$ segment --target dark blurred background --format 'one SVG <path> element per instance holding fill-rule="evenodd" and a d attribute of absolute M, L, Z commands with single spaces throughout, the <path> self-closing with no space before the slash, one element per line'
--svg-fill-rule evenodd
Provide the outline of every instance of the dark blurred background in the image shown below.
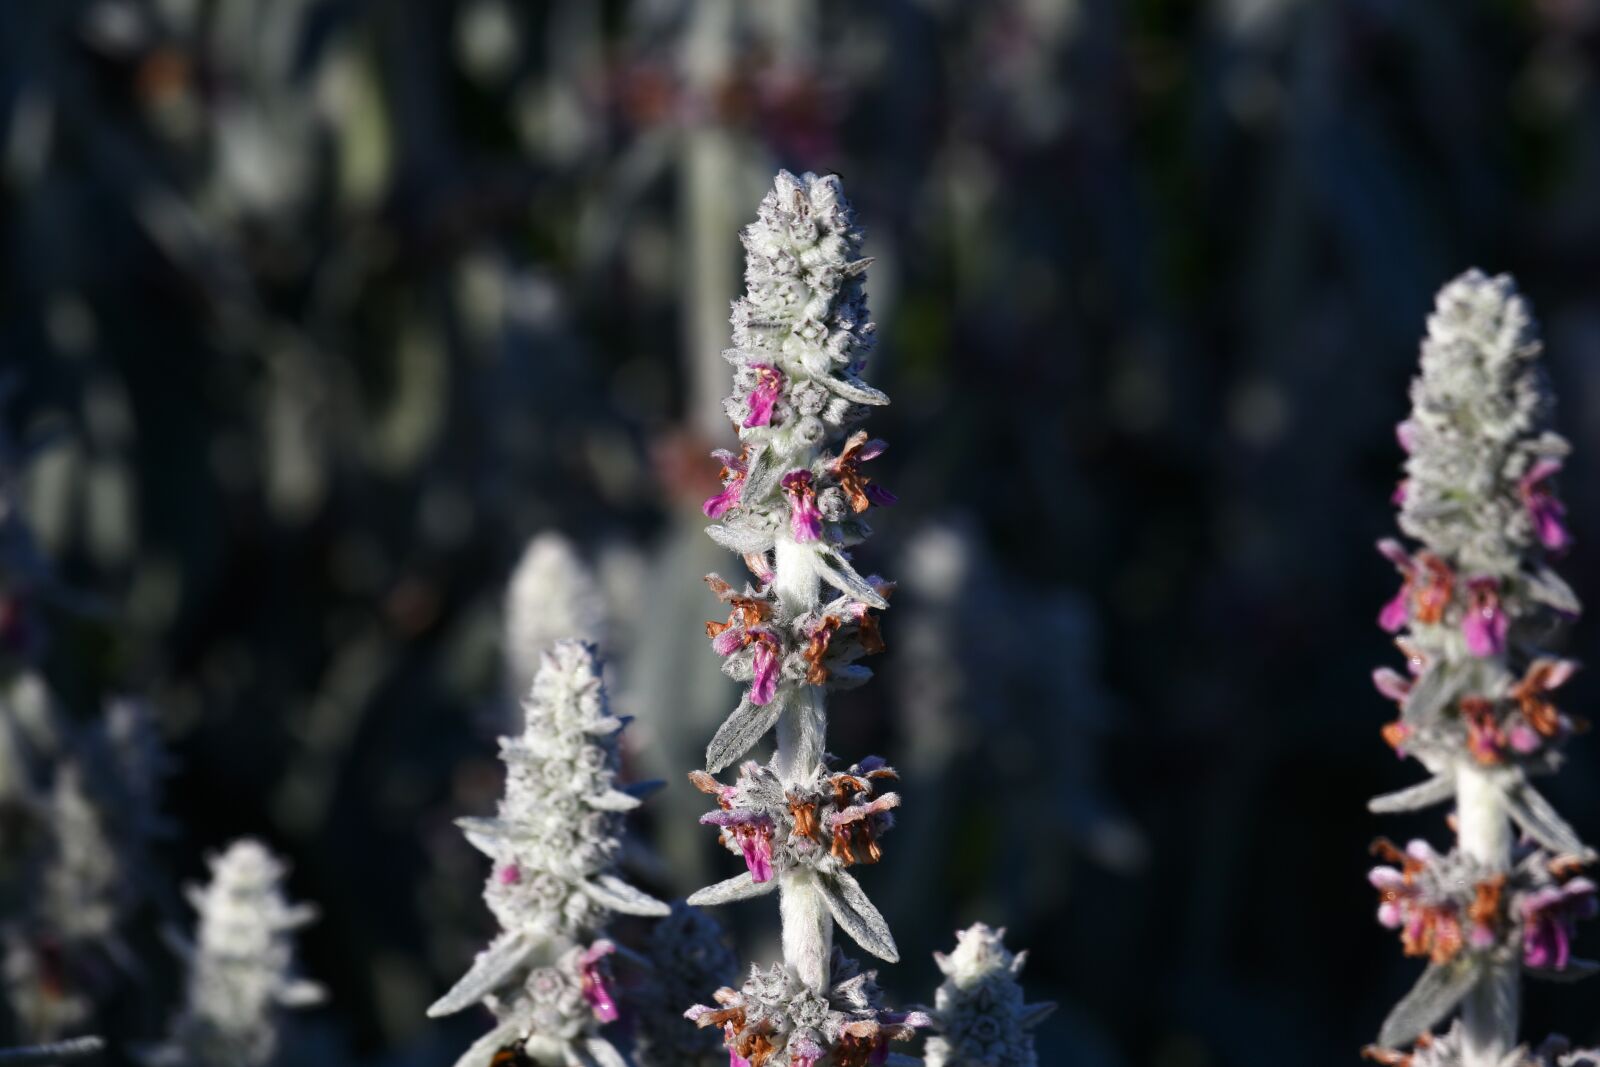
<path fill-rule="evenodd" d="M 1600 4 L 1591 0 L 880 0 L 12 0 L 0 12 L 0 365 L 13 379 L 4 425 L 40 447 L 21 475 L 28 519 L 66 584 L 98 599 L 99 611 L 58 613 L 42 668 L 66 705 L 91 716 L 109 692 L 148 696 L 176 756 L 165 808 L 182 827 L 161 851 L 175 878 L 199 877 L 204 853 L 240 833 L 258 833 L 293 859 L 292 891 L 324 911 L 303 939 L 307 972 L 331 987 L 331 1005 L 304 1018 L 307 1063 L 449 1064 L 482 1022 L 422 1017 L 491 929 L 477 896 L 484 871 L 449 820 L 490 809 L 500 787 L 492 737 L 509 726 L 500 616 L 510 573 L 530 536 L 559 532 L 591 575 L 621 708 L 636 715 L 634 772 L 670 779 L 639 835 L 656 849 L 640 880 L 680 895 L 729 868 L 706 850 L 684 774 L 732 701 L 697 626 L 719 614 L 698 575 L 738 564 L 704 540 L 696 504 L 715 487 L 728 303 L 740 290 L 738 234 L 777 167 L 839 172 L 864 224 L 880 346 L 868 376 L 895 399 L 870 425 L 893 445 L 877 473 L 901 498 L 862 553 L 868 567 L 902 579 L 877 680 L 837 705 L 832 747 L 848 759 L 878 749 L 903 766 L 908 803 L 881 868 L 866 874 L 905 951 L 883 980 L 902 1003 L 932 998 L 932 953 L 974 918 L 1008 926 L 1034 996 L 1064 1005 L 1040 1033 L 1042 1063 L 1176 1067 L 1349 1063 L 1420 969 L 1374 921 L 1365 847 L 1375 834 L 1445 833 L 1438 815 L 1379 821 L 1365 799 L 1418 778 L 1377 737 L 1389 711 L 1367 674 L 1398 659 L 1373 621 L 1396 578 L 1371 543 L 1390 531 L 1398 420 L 1433 290 L 1469 265 L 1514 273 L 1542 319 L 1573 460 L 1564 483 L 1579 543 L 1564 571 L 1580 594 L 1598 595 L 1600 387 Z M 1525 1031 L 1600 1040 L 1600 987 L 1532 988 Z M 1583 738 L 1551 796 L 1589 840 L 1600 839 L 1600 750 Z M 772 908 L 733 910 L 745 960 L 769 952 Z M 1593 659 L 1594 626 L 1583 622 L 1569 651 Z M 1596 689 L 1581 675 L 1567 703 L 1582 713 Z"/>

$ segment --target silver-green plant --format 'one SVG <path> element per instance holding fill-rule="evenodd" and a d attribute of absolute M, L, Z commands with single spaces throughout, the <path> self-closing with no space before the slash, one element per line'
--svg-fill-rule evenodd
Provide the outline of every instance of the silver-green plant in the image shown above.
<path fill-rule="evenodd" d="M 1411 393 L 1413 410 L 1397 431 L 1408 460 L 1396 495 L 1401 529 L 1421 545 L 1414 553 L 1391 539 L 1378 546 L 1403 575 L 1402 589 L 1379 613 L 1382 627 L 1396 633 L 1409 673 L 1379 670 L 1374 682 L 1401 710 L 1383 734 L 1399 754 L 1417 759 L 1431 775 L 1425 782 L 1372 801 L 1372 811 L 1395 812 L 1453 803 L 1456 843 L 1447 853 L 1415 840 L 1404 851 L 1382 841 L 1375 850 L 1388 861 L 1369 875 L 1380 894 L 1379 921 L 1400 933 L 1405 952 L 1429 961 L 1417 985 L 1390 1013 L 1370 1054 L 1382 1062 L 1492 1067 L 1521 1062 L 1527 1051 L 1518 1045 L 1522 973 L 1567 980 L 1594 969 L 1571 953 L 1575 920 L 1595 914 L 1595 884 L 1576 873 L 1596 856 L 1534 787 L 1534 778 L 1554 772 L 1577 722 L 1556 708 L 1552 695 L 1577 666 L 1549 651 L 1548 641 L 1580 609 L 1576 598 L 1548 563 L 1569 545 L 1562 504 L 1550 484 L 1569 448 L 1550 428 L 1552 396 L 1536 359 L 1542 349 L 1530 311 L 1508 276 L 1488 277 L 1474 269 L 1447 284 L 1438 295 Z M 1427 1032 L 1455 1012 L 1459 1021 L 1442 1039 Z M 1416 1054 L 1393 1051 L 1416 1041 Z"/>
<path fill-rule="evenodd" d="M 740 589 L 712 574 L 707 582 L 729 609 L 727 621 L 708 624 L 707 632 L 729 675 L 748 686 L 740 703 L 709 742 L 705 769 L 690 776 L 718 805 L 703 819 L 746 864 L 744 873 L 693 894 L 690 904 L 717 904 L 778 892 L 782 928 L 783 961 L 753 972 L 743 987 L 718 990 L 715 1007 L 697 1004 L 686 1014 L 700 1026 L 721 1029 L 733 1067 L 756 1064 L 772 1067 L 848 1067 L 885 1061 L 890 1040 L 908 1038 L 927 1016 L 886 1011 L 872 971 L 863 972 L 832 943 L 835 922 L 864 950 L 893 963 L 899 956 L 889 927 L 847 868 L 877 861 L 899 794 L 881 791 L 895 773 L 875 756 L 837 770 L 825 750 L 827 692 L 860 684 L 871 675 L 857 660 L 882 648 L 874 611 L 886 608 L 890 584 L 856 572 L 847 550 L 870 535 L 864 513 L 894 500 L 862 468 L 885 447 L 854 426 L 888 397 L 859 378 L 874 337 L 864 295 L 861 238 L 837 177 L 780 173 L 743 236 L 747 288 L 732 314 L 734 388 L 724 407 L 741 436 L 741 452 L 721 452 L 724 489 L 704 504 L 713 540 L 740 555 L 756 580 Z M 771 731 L 776 736 L 769 762 L 744 761 L 733 785 L 712 776 L 744 758 Z"/>
<path fill-rule="evenodd" d="M 1003 945 L 1004 929 L 995 930 L 980 922 L 957 934 L 957 947 L 951 954 L 935 953 L 935 959 L 946 980 L 938 988 L 932 1017 L 935 1033 L 925 1044 L 924 1067 L 1036 1067 L 1038 1060 L 1031 1031 L 1055 1009 L 1053 1002 L 1026 1004 L 1018 978 L 1028 953 L 1012 953 Z"/>
<path fill-rule="evenodd" d="M 670 907 L 625 882 L 616 874 L 624 813 L 637 807 L 652 783 L 627 788 L 618 784 L 618 737 L 626 722 L 610 714 L 595 646 L 565 639 L 545 653 L 525 705 L 525 727 L 521 735 L 501 739 L 501 755 L 509 774 L 496 817 L 458 820 L 469 841 L 493 861 L 483 894 L 502 931 L 455 986 L 428 1010 L 431 1017 L 449 1015 L 482 1002 L 493 1012 L 497 1024 L 462 1055 L 458 1067 L 483 1067 L 499 1049 L 510 1048 L 536 1063 L 572 1067 L 618 1067 L 627 1061 L 600 1029 L 618 1017 L 608 959 L 617 947 L 604 935 L 612 913 L 665 917 Z"/>
<path fill-rule="evenodd" d="M 283 891 L 286 867 L 265 845 L 252 839 L 240 839 L 209 860 L 212 878 L 205 886 L 189 886 L 187 895 L 199 918 L 194 944 L 183 948 L 189 966 L 185 1004 L 174 1019 L 166 1042 L 140 1057 L 151 1067 L 261 1067 L 274 1061 L 279 1045 L 279 1009 L 313 1006 L 324 999 L 322 987 L 295 975 L 293 932 L 315 919 L 315 909 L 305 904 L 290 904 Z"/>

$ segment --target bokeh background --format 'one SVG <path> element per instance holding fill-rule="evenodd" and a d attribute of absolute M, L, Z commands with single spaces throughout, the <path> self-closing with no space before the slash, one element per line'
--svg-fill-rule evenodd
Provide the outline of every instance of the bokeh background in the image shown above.
<path fill-rule="evenodd" d="M 1365 848 L 1375 834 L 1444 833 L 1437 816 L 1379 821 L 1364 800 L 1415 779 L 1376 734 L 1389 711 L 1367 674 L 1396 658 L 1373 619 L 1396 578 L 1370 545 L 1390 529 L 1396 423 L 1433 290 L 1468 265 L 1514 272 L 1544 322 L 1563 429 L 1577 447 L 1564 484 L 1579 542 L 1564 571 L 1580 594 L 1600 592 L 1600 287 L 1600 3 L 1587 0 L 277 0 L 16 0 L 0 5 L 0 349 L 6 430 L 33 449 L 15 472 L 30 526 L 74 600 L 52 610 L 41 668 L 72 713 L 91 718 L 109 693 L 147 697 L 173 750 L 164 808 L 179 827 L 158 852 L 174 880 L 200 876 L 206 850 L 257 833 L 293 859 L 292 891 L 324 912 L 303 939 L 306 971 L 331 988 L 332 1005 L 299 1019 L 299 1063 L 451 1063 L 482 1021 L 424 1019 L 490 927 L 477 896 L 484 869 L 449 820 L 489 809 L 500 787 L 492 737 L 509 721 L 501 616 L 511 570 L 532 536 L 563 534 L 599 597 L 587 623 L 611 657 L 617 704 L 635 716 L 633 770 L 672 783 L 647 810 L 642 881 L 681 894 L 725 869 L 708 851 L 683 774 L 731 701 L 697 627 L 718 614 L 698 575 L 735 564 L 704 540 L 696 504 L 715 487 L 728 304 L 740 288 L 737 236 L 777 166 L 839 172 L 865 226 L 880 346 L 868 376 L 895 398 L 872 426 L 893 445 L 877 472 L 903 502 L 882 516 L 865 561 L 901 581 L 877 680 L 840 703 L 832 738 L 842 756 L 882 750 L 903 767 L 908 803 L 883 865 L 864 879 L 898 933 L 906 961 L 882 976 L 900 1002 L 927 1000 L 938 978 L 928 954 L 977 917 L 1008 926 L 1033 994 L 1063 1005 L 1041 1032 L 1041 1062 L 1099 1067 L 1348 1064 L 1419 969 L 1374 922 Z M 1577 984 L 1531 991 L 1526 1030 L 1600 1039 L 1600 989 Z M 1600 749 L 1583 739 L 1551 796 L 1590 840 L 1600 839 Z M 766 952 L 773 909 L 741 905 L 732 915 L 745 959 Z M 156 1004 L 171 967 L 153 961 L 135 984 Z M 1584 622 L 1569 651 L 1592 661 L 1597 633 Z M 1597 691 L 1581 674 L 1568 703 L 1580 713 Z"/>

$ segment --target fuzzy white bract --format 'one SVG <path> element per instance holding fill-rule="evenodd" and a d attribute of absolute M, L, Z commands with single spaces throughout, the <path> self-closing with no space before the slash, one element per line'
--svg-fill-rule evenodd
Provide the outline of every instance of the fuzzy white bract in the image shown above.
<path fill-rule="evenodd" d="M 1378 546 L 1400 574 L 1401 589 L 1379 612 L 1379 624 L 1397 637 L 1407 670 L 1375 671 L 1374 682 L 1401 712 L 1382 732 L 1399 756 L 1416 758 L 1432 775 L 1426 782 L 1372 801 L 1374 812 L 1406 811 L 1454 802 L 1457 841 L 1446 853 L 1414 840 L 1404 849 L 1383 841 L 1374 849 L 1386 862 L 1368 875 L 1380 898 L 1379 921 L 1399 933 L 1405 953 L 1428 960 L 1419 982 L 1386 1018 L 1371 1056 L 1381 1062 L 1496 1067 L 1517 1059 L 1522 974 L 1570 980 L 1594 968 L 1571 951 L 1576 921 L 1596 914 L 1596 886 L 1577 872 L 1596 857 L 1532 784 L 1560 766 L 1562 748 L 1579 723 L 1557 708 L 1553 694 L 1577 667 L 1549 650 L 1549 641 L 1580 609 L 1576 598 L 1548 563 L 1569 547 L 1564 508 L 1552 485 L 1569 447 L 1548 425 L 1554 403 L 1536 361 L 1541 348 L 1530 311 L 1511 279 L 1469 271 L 1441 289 L 1422 347 L 1421 372 L 1412 385 L 1412 412 L 1396 431 L 1408 460 L 1395 496 L 1401 529 L 1420 544 L 1415 550 L 1389 539 Z M 1460 1019 L 1448 1036 L 1434 1040 L 1428 1032 L 1455 1013 Z M 1416 1053 L 1393 1051 L 1415 1042 Z"/>
<path fill-rule="evenodd" d="M 279 1042 L 279 1009 L 311 1006 L 323 1000 L 322 988 L 295 975 L 293 932 L 315 919 L 314 907 L 289 902 L 284 893 L 285 866 L 262 842 L 243 838 L 210 859 L 212 877 L 208 884 L 189 886 L 186 895 L 198 914 L 196 939 L 188 954 L 189 971 L 185 1004 L 173 1023 L 168 1041 L 144 1057 L 152 1067 L 260 1067 L 273 1061 Z"/>
<path fill-rule="evenodd" d="M 617 1016 L 607 959 L 615 949 L 603 933 L 612 913 L 664 917 L 670 908 L 617 877 L 622 814 L 640 805 L 639 795 L 652 787 L 619 788 L 618 735 L 626 723 L 610 714 L 596 650 L 592 644 L 565 639 L 545 653 L 525 704 L 525 728 L 520 735 L 501 739 L 501 755 L 509 774 L 496 817 L 458 820 L 470 842 L 493 861 L 483 894 L 502 931 L 455 986 L 428 1010 L 431 1016 L 448 1015 L 481 1002 L 495 1014 L 498 1024 L 461 1058 L 462 1067 L 481 1067 L 500 1046 L 517 1045 L 537 1062 L 554 1064 L 621 1063 L 620 1055 L 598 1030 Z"/>
<path fill-rule="evenodd" d="M 1037 1059 L 1031 1030 L 1055 1009 L 1051 1003 L 1026 1004 L 1018 978 L 1026 959 L 1026 952 L 1012 954 L 1003 943 L 1004 932 L 979 923 L 957 933 L 957 947 L 951 954 L 935 953 L 935 959 L 946 978 L 937 991 L 933 1015 L 935 1034 L 927 1041 L 924 1056 L 925 1067 L 1036 1067 Z"/>

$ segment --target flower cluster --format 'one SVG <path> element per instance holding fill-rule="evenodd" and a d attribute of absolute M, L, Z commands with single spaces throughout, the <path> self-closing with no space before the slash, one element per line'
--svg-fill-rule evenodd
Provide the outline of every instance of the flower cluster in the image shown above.
<path fill-rule="evenodd" d="M 1430 961 L 1416 987 L 1388 1016 L 1373 1054 L 1391 1062 L 1412 1062 L 1394 1049 L 1417 1040 L 1416 1063 L 1453 1063 L 1455 1041 L 1463 1064 L 1495 1064 L 1516 1050 L 1519 973 L 1571 977 L 1589 970 L 1570 954 L 1574 921 L 1595 913 L 1595 886 L 1575 873 L 1595 855 L 1531 784 L 1559 767 L 1562 744 L 1585 724 L 1557 708 L 1553 697 L 1577 666 L 1545 647 L 1562 622 L 1578 615 L 1577 599 L 1546 562 L 1569 545 L 1562 507 L 1551 481 L 1569 447 L 1546 426 L 1553 403 L 1534 359 L 1541 349 L 1530 314 L 1510 279 L 1468 272 L 1445 286 L 1430 317 L 1410 414 L 1398 429 L 1407 472 L 1396 493 L 1402 530 L 1421 543 L 1415 552 L 1390 539 L 1378 546 L 1401 574 L 1401 588 L 1379 613 L 1380 626 L 1395 633 L 1407 670 L 1377 670 L 1373 682 L 1400 710 L 1382 734 L 1399 755 L 1417 759 L 1432 775 L 1419 785 L 1373 800 L 1374 812 L 1406 811 L 1454 801 L 1457 846 L 1444 854 L 1417 840 L 1403 852 L 1383 842 L 1378 848 L 1389 862 L 1369 875 L 1380 894 L 1379 922 L 1400 932 L 1404 951 Z M 1462 1022 L 1452 1039 L 1424 1039 L 1429 1030 L 1457 1010 Z M 1516 843 L 1514 825 L 1528 842 Z"/>
<path fill-rule="evenodd" d="M 724 672 L 749 686 L 738 710 L 728 719 L 709 748 L 717 755 L 707 761 L 715 772 L 743 755 L 779 718 L 787 704 L 805 686 L 825 686 L 832 689 L 854 688 L 870 678 L 872 671 L 856 661 L 886 648 L 871 606 L 847 595 L 796 615 L 766 586 L 738 591 L 714 573 L 705 579 L 719 600 L 729 605 L 727 620 L 707 622 L 706 631 L 715 652 L 724 657 Z M 885 603 L 894 585 L 872 575 L 865 580 L 872 591 Z"/>
<path fill-rule="evenodd" d="M 263 844 L 244 838 L 210 859 L 212 878 L 206 886 L 190 886 L 187 896 L 198 914 L 198 939 L 188 955 L 190 965 L 186 1003 L 173 1023 L 168 1041 L 143 1057 L 152 1067 L 259 1067 L 271 1061 L 278 1045 L 277 1008 L 312 1006 L 324 998 L 319 986 L 294 976 L 292 933 L 316 916 L 311 906 L 289 904 L 282 890 L 285 867 Z"/>
<path fill-rule="evenodd" d="M 1405 955 L 1425 957 L 1435 964 L 1449 964 L 1465 953 L 1499 958 L 1518 957 L 1528 971 L 1558 973 L 1590 966 L 1572 958 L 1571 945 L 1576 921 L 1597 914 L 1596 887 L 1590 879 L 1576 875 L 1573 863 L 1549 860 L 1545 852 L 1532 848 L 1508 873 L 1456 850 L 1441 855 L 1423 840 L 1412 840 L 1404 851 L 1381 839 L 1373 849 L 1390 864 L 1372 868 L 1368 879 L 1381 896 L 1377 919 L 1385 927 L 1399 931 Z"/>
<path fill-rule="evenodd" d="M 639 1017 L 633 1057 L 639 1067 L 721 1067 L 729 1061 L 719 1031 L 685 1026 L 682 1006 L 687 1000 L 702 997 L 734 980 L 738 965 L 721 925 L 705 913 L 680 902 L 674 905 L 671 915 L 655 923 L 643 951 L 649 966 L 646 979 L 631 996 Z"/>
<path fill-rule="evenodd" d="M 723 1032 L 731 1067 L 815 1067 L 825 1061 L 832 1067 L 860 1067 L 887 1062 L 889 1042 L 906 1040 L 931 1020 L 922 1012 L 895 1013 L 883 1008 L 875 971 L 861 971 L 856 963 L 835 950 L 831 963 L 832 985 L 825 991 L 813 990 L 783 963 L 766 969 L 754 968 L 741 989 L 721 988 L 715 994 L 716 1007 L 695 1004 L 684 1015 L 702 1028 L 717 1027 Z"/>
<path fill-rule="evenodd" d="M 721 843 L 745 861 L 747 871 L 729 882 L 698 893 L 691 903 L 706 903 L 766 893 L 778 886 L 776 876 L 804 866 L 820 874 L 831 898 L 843 896 L 844 869 L 858 863 L 874 864 L 882 857 L 878 838 L 893 826 L 893 812 L 901 800 L 895 792 L 877 793 L 879 783 L 896 780 L 896 773 L 879 757 L 871 757 L 838 773 L 819 765 L 809 778 L 785 784 L 771 768 L 751 761 L 742 765 L 736 784 L 725 786 L 707 772 L 692 772 L 690 776 L 697 788 L 717 798 L 718 809 L 702 817 L 701 823 L 719 828 Z"/>
<path fill-rule="evenodd" d="M 616 947 L 602 935 L 611 913 L 664 916 L 669 908 L 616 876 L 622 813 L 637 807 L 651 786 L 619 788 L 617 739 L 626 722 L 610 715 L 595 647 L 579 641 L 559 641 L 544 655 L 526 704 L 524 732 L 501 740 L 501 757 L 508 767 L 507 785 L 496 817 L 458 820 L 470 842 L 492 860 L 483 896 L 503 930 L 456 985 L 428 1010 L 431 1016 L 448 1015 L 482 1001 L 497 1015 L 497 1026 L 462 1057 L 463 1067 L 480 1065 L 499 1046 L 513 1044 L 539 1062 L 577 1064 L 590 1057 L 615 1062 L 620 1054 L 594 1031 L 617 1017 L 606 959 Z"/>
<path fill-rule="evenodd" d="M 980 922 L 957 934 L 957 947 L 951 954 L 935 953 L 935 959 L 945 979 L 937 991 L 933 1019 L 935 1033 L 927 1042 L 924 1054 L 925 1067 L 1036 1067 L 1037 1061 L 1031 1030 L 1055 1009 L 1052 1003 L 1026 1004 L 1017 978 L 1026 960 L 1027 952 L 1012 953 L 1003 945 L 1004 929 L 995 930 Z"/>

